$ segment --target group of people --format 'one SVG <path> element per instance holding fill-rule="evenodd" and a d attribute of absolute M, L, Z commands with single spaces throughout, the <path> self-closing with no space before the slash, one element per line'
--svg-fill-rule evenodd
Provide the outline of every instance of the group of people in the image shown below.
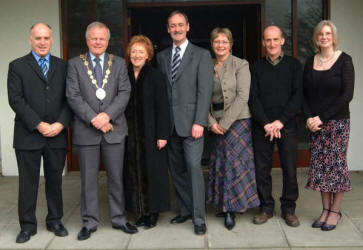
<path fill-rule="evenodd" d="M 232 55 L 233 37 L 229 28 L 215 28 L 211 33 L 211 47 L 215 55 L 214 60 L 208 51 L 193 44 L 186 37 L 190 28 L 188 18 L 184 12 L 174 11 L 168 17 L 166 28 L 174 44 L 156 55 L 157 68 L 152 67 L 150 63 L 154 55 L 153 44 L 146 36 L 138 35 L 131 38 L 127 50 L 130 63 L 127 69 L 124 59 L 106 52 L 111 33 L 105 24 L 95 21 L 88 26 L 85 35 L 89 51 L 68 61 L 68 65 L 62 60 L 49 54 L 53 40 L 51 27 L 43 22 L 31 26 L 29 40 L 32 50 L 29 54 L 10 63 L 8 77 L 9 104 L 15 112 L 14 145 L 19 171 L 19 219 L 21 230 L 16 239 L 18 243 L 25 243 L 38 231 L 35 213 L 39 180 L 40 162 L 43 157 L 48 214 L 46 218 L 46 228 L 57 236 L 65 236 L 69 233 L 60 220 L 63 216 L 62 197 L 62 178 L 67 146 L 67 128 L 72 120 L 72 143 L 77 145 L 81 177 L 81 208 L 82 226 L 77 240 L 87 240 L 99 225 L 98 176 L 101 153 L 107 176 L 109 213 L 113 228 L 131 234 L 139 232 L 137 227 L 151 228 L 157 226 L 159 213 L 170 210 L 169 169 L 180 213 L 169 222 L 180 224 L 192 218 L 195 235 L 206 234 L 205 211 L 205 188 L 201 162 L 206 128 L 211 131 L 213 140 L 209 166 L 208 197 L 207 202 L 213 203 L 218 210 L 217 216 L 224 217 L 225 227 L 230 231 L 235 225 L 235 215 L 254 207 L 260 207 L 260 211 L 253 219 L 253 223 L 262 224 L 273 216 L 274 204 L 271 175 L 272 159 L 275 143 L 278 148 L 283 176 L 283 188 L 281 198 L 281 216 L 289 226 L 299 226 L 299 220 L 295 213 L 298 190 L 296 174 L 297 142 L 297 129 L 296 114 L 302 108 L 307 120 L 306 125 L 310 133 L 310 169 L 306 187 L 321 192 L 323 211 L 311 227 L 333 230 L 341 217 L 340 206 L 344 192 L 351 189 L 346 159 L 349 136 L 349 103 L 353 97 L 354 71 L 351 57 L 338 49 L 338 36 L 336 28 L 331 21 L 322 21 L 315 27 L 313 40 L 316 54 L 308 60 L 303 71 L 299 61 L 283 53 L 282 47 L 285 41 L 281 27 L 273 25 L 264 28 L 262 42 L 267 54 L 250 67 L 248 62 Z M 136 218 L 135 225 L 128 223 L 124 210 L 132 211 Z"/>

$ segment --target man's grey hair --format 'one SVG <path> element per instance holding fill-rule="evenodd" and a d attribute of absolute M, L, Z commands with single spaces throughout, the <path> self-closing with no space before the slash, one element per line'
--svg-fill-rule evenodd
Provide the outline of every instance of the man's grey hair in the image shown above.
<path fill-rule="evenodd" d="M 50 29 L 51 35 L 52 33 L 52 28 L 49 24 L 40 22 L 38 23 L 33 24 L 30 28 L 30 35 L 32 35 L 32 30 L 33 32 L 34 27 L 41 24 L 46 26 Z"/>
<path fill-rule="evenodd" d="M 96 21 L 91 23 L 87 26 L 87 28 L 85 34 L 85 38 L 88 39 L 89 33 L 90 30 L 95 27 L 101 28 L 105 28 L 107 32 L 107 40 L 109 40 L 111 36 L 109 28 L 103 23 L 101 22 Z"/>

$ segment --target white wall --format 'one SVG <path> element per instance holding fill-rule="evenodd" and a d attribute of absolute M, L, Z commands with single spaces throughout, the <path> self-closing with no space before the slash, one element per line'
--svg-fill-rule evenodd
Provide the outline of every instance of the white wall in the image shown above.
<path fill-rule="evenodd" d="M 59 0 L 1 0 L 0 6 L 0 29 L 2 32 L 0 38 L 0 53 L 1 57 L 0 64 L 0 109 L 1 117 L 0 122 L 1 144 L 2 174 L 7 176 L 16 175 L 18 174 L 15 154 L 12 146 L 13 138 L 13 121 L 15 116 L 8 103 L 7 92 L 7 75 L 9 62 L 30 52 L 30 47 L 28 41 L 29 30 L 31 25 L 38 22 L 44 22 L 49 24 L 53 29 L 53 33 L 54 41 L 51 53 L 57 56 L 61 56 L 60 21 L 60 7 Z"/>
<path fill-rule="evenodd" d="M 348 165 L 350 170 L 363 170 L 362 156 L 363 152 L 363 118 L 362 114 L 363 106 L 363 70 L 362 72 L 363 64 L 363 35 L 362 31 L 363 17 L 363 0 L 331 0 L 331 19 L 337 27 L 340 39 L 340 49 L 352 56 L 355 69 L 355 87 L 353 100 L 350 105 L 351 115 L 351 130 L 348 154 Z"/>

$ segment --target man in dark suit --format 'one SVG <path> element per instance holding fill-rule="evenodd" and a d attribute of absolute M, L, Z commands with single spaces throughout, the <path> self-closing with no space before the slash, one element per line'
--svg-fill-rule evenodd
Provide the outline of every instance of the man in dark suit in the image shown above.
<path fill-rule="evenodd" d="M 98 22 L 93 22 L 87 28 L 85 36 L 89 52 L 71 59 L 68 65 L 66 96 L 69 104 L 75 114 L 73 124 L 73 144 L 77 145 L 82 184 L 81 197 L 81 214 L 84 225 L 78 235 L 78 240 L 84 240 L 90 237 L 91 233 L 97 230 L 99 223 L 98 186 L 98 174 L 100 163 L 100 152 L 107 172 L 108 184 L 108 200 L 110 216 L 113 227 L 131 234 L 137 232 L 137 228 L 126 221 L 125 213 L 123 178 L 124 144 L 128 129 L 124 112 L 129 99 L 130 91 L 130 84 L 124 60 L 106 52 L 110 36 L 110 32 L 105 24 Z"/>
<path fill-rule="evenodd" d="M 189 30 L 189 24 L 187 16 L 183 13 L 179 11 L 175 11 L 170 14 L 168 20 L 167 29 L 173 41 L 173 45 L 161 52 L 157 56 L 157 61 L 160 69 L 164 75 L 167 87 L 170 106 L 171 128 L 171 136 L 168 145 L 168 152 L 170 167 L 170 171 L 175 188 L 177 201 L 180 209 L 180 214 L 171 220 L 171 223 L 183 223 L 188 219 L 193 218 L 194 228 L 195 234 L 202 235 L 206 233 L 205 216 L 205 202 L 204 181 L 201 166 L 204 139 L 203 135 L 204 129 L 207 125 L 208 110 L 210 105 L 213 82 L 213 69 L 211 57 L 208 51 L 192 44 L 188 41 L 186 35 Z"/>
<path fill-rule="evenodd" d="M 18 212 L 21 230 L 16 239 L 16 243 L 23 243 L 29 240 L 37 231 L 37 222 L 35 214 L 38 190 L 41 157 L 43 157 L 46 195 L 48 208 L 46 220 L 47 229 L 53 232 L 58 236 L 65 236 L 69 234 L 60 221 L 63 215 L 62 192 L 62 175 L 65 163 L 67 143 L 67 126 L 71 118 L 71 113 L 66 103 L 65 96 L 66 63 L 61 59 L 50 55 L 50 51 L 53 40 L 51 27 L 43 23 L 37 23 L 31 27 L 29 42 L 32 48 L 31 53 L 15 60 L 9 64 L 8 81 L 8 90 L 9 104 L 16 114 L 14 133 L 14 146 L 18 164 L 19 178 L 19 189 Z"/>
<path fill-rule="evenodd" d="M 299 61 L 283 53 L 282 48 L 285 41 L 282 30 L 277 26 L 271 25 L 264 30 L 262 43 L 266 49 L 267 55 L 252 65 L 251 70 L 251 86 L 249 104 L 254 122 L 253 127 L 253 140 L 255 159 L 256 182 L 261 205 L 260 204 L 261 211 L 253 219 L 254 224 L 263 224 L 273 216 L 274 204 L 274 200 L 272 196 L 272 182 L 271 177 L 272 159 L 275 142 L 278 148 L 283 176 L 283 189 L 281 199 L 281 214 L 287 225 L 295 227 L 299 225 L 299 220 L 295 214 L 296 202 L 298 195 L 298 189 L 296 173 L 297 145 L 297 132 L 296 115 L 302 103 L 302 70 Z"/>

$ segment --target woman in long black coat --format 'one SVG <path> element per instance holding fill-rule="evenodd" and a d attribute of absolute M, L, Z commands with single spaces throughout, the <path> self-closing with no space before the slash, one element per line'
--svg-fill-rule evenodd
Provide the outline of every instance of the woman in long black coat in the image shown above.
<path fill-rule="evenodd" d="M 168 168 L 166 150 L 166 146 L 169 133 L 169 112 L 166 86 L 161 74 L 158 70 L 152 67 L 149 63 L 153 56 L 153 46 L 151 40 L 144 36 L 139 35 L 133 37 L 130 42 L 128 48 L 128 54 L 130 58 L 129 75 L 132 88 L 130 100 L 126 112 L 129 130 L 127 142 L 127 152 L 124 177 L 125 181 L 126 203 L 127 210 L 133 212 L 137 218 L 136 225 L 148 228 L 154 227 L 157 222 L 159 212 L 169 211 L 170 207 Z"/>

